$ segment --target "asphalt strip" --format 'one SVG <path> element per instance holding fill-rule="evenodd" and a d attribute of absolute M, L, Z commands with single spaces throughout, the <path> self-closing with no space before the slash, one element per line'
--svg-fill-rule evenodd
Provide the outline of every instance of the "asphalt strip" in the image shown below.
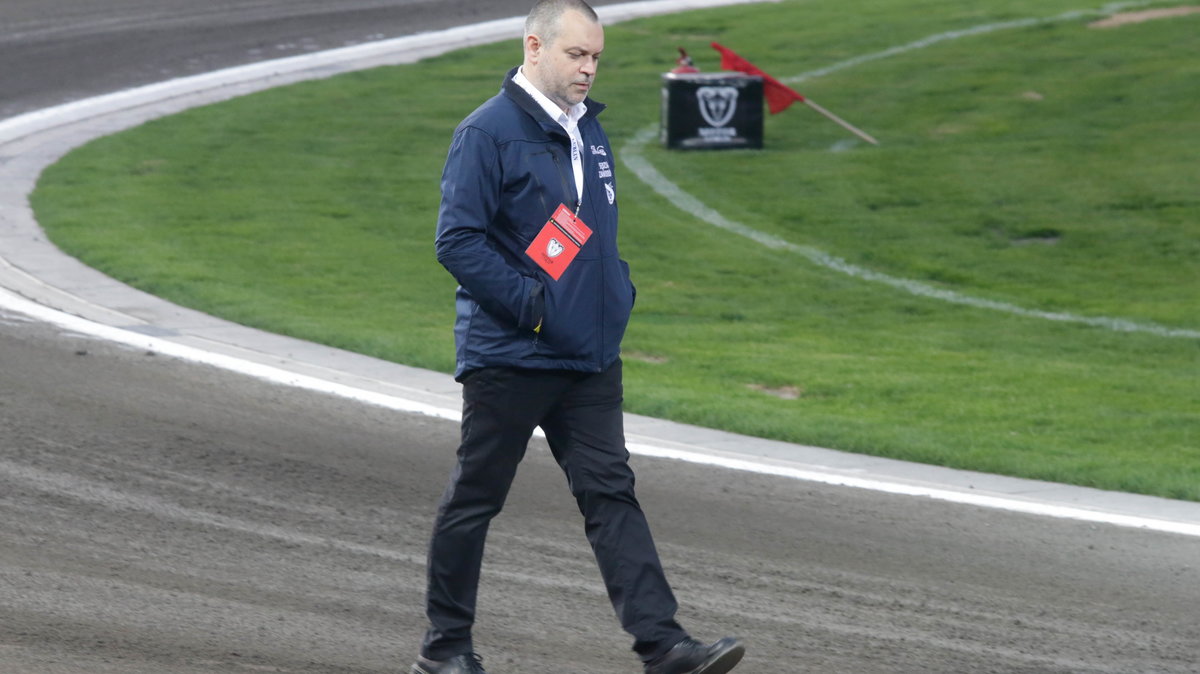
<path fill-rule="evenodd" d="M 57 250 L 36 224 L 28 199 L 42 170 L 84 142 L 166 115 L 285 84 L 384 65 L 410 63 L 452 50 L 520 36 L 522 16 L 231 68 L 130 89 L 0 120 L 0 310 L 21 314 L 68 331 L 251 376 L 269 382 L 326 393 L 398 411 L 459 420 L 459 386 L 447 375 L 403 366 L 247 328 L 174 305 L 114 281 Z M 827 484 L 1029 514 L 1200 537 L 1200 504 L 941 468 L 754 438 L 627 414 L 626 425 L 630 453 Z M 605 24 L 680 11 L 764 1 L 759 0 L 656 0 L 598 7 Z"/>

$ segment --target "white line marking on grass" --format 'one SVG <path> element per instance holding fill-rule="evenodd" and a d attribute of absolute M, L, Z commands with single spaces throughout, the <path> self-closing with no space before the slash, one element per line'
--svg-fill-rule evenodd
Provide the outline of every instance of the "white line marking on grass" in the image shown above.
<path fill-rule="evenodd" d="M 767 247 L 791 251 L 804 257 L 816 265 L 867 281 L 881 283 L 917 296 L 978 308 L 1052 321 L 1082 324 L 1118 332 L 1139 332 L 1164 337 L 1200 339 L 1200 331 L 1136 322 L 1119 318 L 1081 316 L 1069 313 L 1035 310 L 1008 303 L 970 296 L 910 279 L 899 278 L 858 266 L 813 247 L 793 243 L 727 218 L 669 180 L 644 157 L 641 150 L 657 133 L 656 127 L 647 127 L 637 134 L 623 149 L 622 158 L 626 165 L 645 183 L 681 210 L 714 226 L 757 242 Z"/>
<path fill-rule="evenodd" d="M 727 218 L 678 186 L 661 173 L 643 154 L 644 147 L 658 135 L 657 126 L 650 126 L 641 130 L 623 147 L 622 160 L 637 177 L 677 207 L 690 215 L 719 228 L 755 241 L 767 247 L 791 251 L 804 257 L 816 265 L 864 280 L 883 284 L 917 296 L 1020 316 L 1058 322 L 1081 324 L 1117 332 L 1142 333 L 1171 338 L 1200 339 L 1200 330 L 1175 328 L 1120 318 L 1083 316 L 1065 312 L 1054 312 L 1031 309 L 1005 302 L 975 297 L 914 280 L 896 277 L 854 265 L 811 246 L 795 244 Z M 1069 12 L 1048 18 L 1034 18 L 989 24 L 935 35 L 908 44 L 844 61 L 826 68 L 812 71 L 787 79 L 794 82 L 822 75 L 866 62 L 893 56 L 949 40 L 1010 28 L 1017 28 L 1051 22 L 1073 20 L 1097 14 L 1110 14 L 1120 10 L 1150 3 L 1114 3 L 1097 10 L 1082 10 Z"/>
<path fill-rule="evenodd" d="M 786 83 L 796 83 L 822 76 L 872 61 L 884 59 L 931 46 L 942 42 L 989 33 L 1001 30 L 1021 28 L 1050 23 L 1070 21 L 1098 15 L 1110 15 L 1131 8 L 1153 4 L 1147 0 L 1142 2 L 1124 2 L 1112 3 L 1101 8 L 1092 10 L 1073 10 L 1051 17 L 1037 17 L 985 24 L 969 28 L 937 34 L 903 45 L 892 47 L 881 51 L 852 58 L 827 67 L 788 77 L 781 79 Z"/>

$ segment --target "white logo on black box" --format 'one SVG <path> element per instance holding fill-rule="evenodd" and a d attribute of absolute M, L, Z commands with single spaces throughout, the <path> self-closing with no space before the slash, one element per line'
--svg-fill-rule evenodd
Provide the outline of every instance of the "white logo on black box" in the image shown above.
<path fill-rule="evenodd" d="M 735 112 L 739 93 L 737 88 L 730 86 L 705 86 L 697 89 L 696 93 L 701 113 L 705 121 L 712 127 L 724 127 L 730 122 Z"/>
<path fill-rule="evenodd" d="M 696 94 L 702 118 L 711 126 L 698 128 L 698 133 L 700 137 L 712 142 L 731 142 L 737 137 L 737 129 L 727 126 L 735 115 L 739 93 L 738 88 L 731 86 L 705 86 L 697 89 Z"/>

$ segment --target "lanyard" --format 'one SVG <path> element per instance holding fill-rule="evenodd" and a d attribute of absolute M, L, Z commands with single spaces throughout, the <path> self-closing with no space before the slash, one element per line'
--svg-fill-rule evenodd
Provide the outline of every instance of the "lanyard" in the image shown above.
<path fill-rule="evenodd" d="M 582 204 L 582 197 L 584 188 L 583 179 L 584 174 L 582 156 L 582 143 L 579 137 L 581 135 L 577 125 L 572 130 L 568 131 L 568 135 L 571 141 L 571 158 L 573 175 L 578 196 L 576 207 L 576 216 Z"/>

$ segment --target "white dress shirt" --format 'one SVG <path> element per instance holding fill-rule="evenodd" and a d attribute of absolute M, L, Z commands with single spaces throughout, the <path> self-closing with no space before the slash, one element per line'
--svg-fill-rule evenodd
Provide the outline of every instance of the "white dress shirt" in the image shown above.
<path fill-rule="evenodd" d="M 571 141 L 571 161 L 578 198 L 576 210 L 582 202 L 583 187 L 583 166 L 582 157 L 583 139 L 578 127 L 579 122 L 587 111 L 587 106 L 582 102 L 575 104 L 565 112 L 533 85 L 531 81 L 525 76 L 521 66 L 513 78 L 514 82 L 523 88 L 547 113 L 551 118 L 561 125 L 568 135 Z"/>

